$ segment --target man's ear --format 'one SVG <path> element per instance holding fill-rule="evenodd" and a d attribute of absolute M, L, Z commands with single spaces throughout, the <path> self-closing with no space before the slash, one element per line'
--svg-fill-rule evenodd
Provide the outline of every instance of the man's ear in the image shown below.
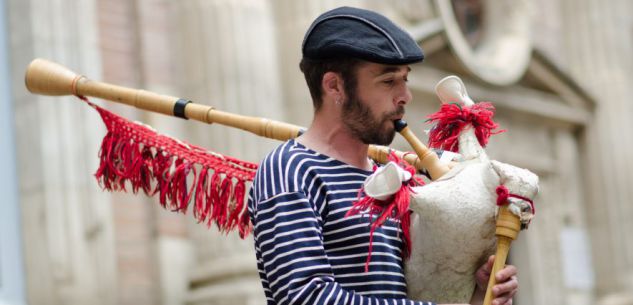
<path fill-rule="evenodd" d="M 328 96 L 333 97 L 334 100 L 339 100 L 344 97 L 344 85 L 343 80 L 340 74 L 330 71 L 324 74 L 321 85 L 323 90 L 323 96 L 326 97 Z"/>

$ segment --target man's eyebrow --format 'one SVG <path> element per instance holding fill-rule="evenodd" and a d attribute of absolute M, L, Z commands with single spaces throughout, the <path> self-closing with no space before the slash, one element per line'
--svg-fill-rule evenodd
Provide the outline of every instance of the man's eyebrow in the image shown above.
<path fill-rule="evenodd" d="M 383 74 L 399 72 L 401 69 L 401 67 L 399 66 L 388 66 L 383 68 L 382 68 L 377 75 L 383 75 Z M 406 66 L 406 72 L 410 72 L 411 70 L 412 69 L 408 66 Z"/>

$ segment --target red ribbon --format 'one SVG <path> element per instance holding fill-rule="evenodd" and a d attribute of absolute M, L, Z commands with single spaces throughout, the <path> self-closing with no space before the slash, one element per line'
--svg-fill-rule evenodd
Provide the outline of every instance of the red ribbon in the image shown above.
<path fill-rule="evenodd" d="M 505 205 L 510 197 L 520 199 L 525 201 L 529 203 L 531 207 L 532 211 L 532 214 L 535 215 L 535 208 L 532 200 L 528 198 L 519 195 L 513 194 L 511 194 L 507 188 L 503 185 L 499 185 L 496 189 L 496 192 L 498 196 L 496 205 L 499 206 Z"/>

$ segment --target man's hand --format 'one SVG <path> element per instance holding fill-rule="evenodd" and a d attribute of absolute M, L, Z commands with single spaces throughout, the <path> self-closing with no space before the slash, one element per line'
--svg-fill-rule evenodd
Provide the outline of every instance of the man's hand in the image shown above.
<path fill-rule="evenodd" d="M 507 265 L 496 274 L 496 284 L 492 290 L 493 298 L 492 305 L 512 305 L 512 299 L 518 290 L 517 268 L 511 265 Z M 475 275 L 475 279 L 477 284 L 476 291 L 476 295 L 484 296 L 486 291 L 490 275 L 494 261 L 494 255 L 489 257 L 488 261 L 478 269 Z"/>

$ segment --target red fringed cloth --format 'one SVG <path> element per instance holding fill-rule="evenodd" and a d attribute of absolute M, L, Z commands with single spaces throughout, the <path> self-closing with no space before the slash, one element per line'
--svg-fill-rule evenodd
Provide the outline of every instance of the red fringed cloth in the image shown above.
<path fill-rule="evenodd" d="M 389 156 L 389 161 L 393 162 L 411 174 L 411 179 L 402 183 L 402 187 L 390 198 L 384 201 L 376 199 L 365 194 L 363 188 L 359 189 L 358 199 L 353 205 L 351 209 L 346 213 L 346 217 L 356 215 L 360 213 L 367 212 L 369 217 L 372 221 L 370 225 L 369 245 L 368 256 L 365 265 L 365 272 L 368 272 L 370 263 L 373 243 L 373 235 L 376 229 L 384 224 L 387 219 L 391 217 L 400 221 L 400 226 L 403 233 L 403 248 L 402 255 L 404 259 L 409 258 L 411 251 L 411 242 L 410 227 L 411 223 L 409 206 L 410 204 L 410 194 L 414 192 L 411 187 L 415 186 L 424 185 L 424 181 L 419 177 L 414 176 L 416 172 L 415 168 L 396 156 L 393 152 Z"/>
<path fill-rule="evenodd" d="M 427 122 L 436 122 L 436 124 L 431 130 L 429 134 L 429 147 L 442 149 L 454 152 L 458 152 L 459 148 L 459 143 L 458 138 L 461 132 L 466 126 L 470 125 L 474 128 L 476 136 L 482 148 L 486 146 L 491 135 L 502 133 L 506 130 L 495 131 L 499 126 L 493 119 L 495 108 L 491 103 L 485 102 L 481 102 L 470 106 L 463 106 L 457 103 L 442 104 L 439 111 L 428 116 Z"/>
<path fill-rule="evenodd" d="M 252 228 L 245 202 L 246 182 L 253 181 L 258 165 L 209 151 L 203 148 L 180 141 L 158 133 L 147 126 L 132 122 L 91 103 L 84 97 L 79 97 L 98 111 L 107 129 L 107 133 L 102 142 L 99 155 L 100 164 L 95 176 L 102 187 L 109 191 L 126 191 L 126 184 L 131 185 L 133 193 L 137 193 L 140 189 L 150 197 L 158 193 L 160 205 L 173 211 L 186 213 L 190 202 L 194 203 L 193 214 L 198 222 L 206 222 L 210 227 L 214 222 L 222 233 L 238 229 L 241 238 L 247 236 Z"/>

